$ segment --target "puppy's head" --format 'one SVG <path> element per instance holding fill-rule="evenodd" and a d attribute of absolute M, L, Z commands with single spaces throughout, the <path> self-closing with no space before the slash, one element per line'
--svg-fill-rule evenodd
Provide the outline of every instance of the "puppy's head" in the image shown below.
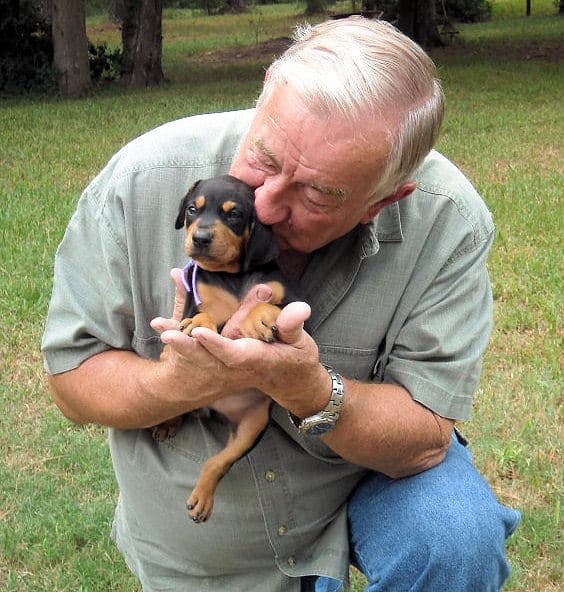
<path fill-rule="evenodd" d="M 186 225 L 185 249 L 188 255 L 203 269 L 214 272 L 220 271 L 234 273 L 251 270 L 276 258 L 278 251 L 270 228 L 260 223 L 255 214 L 254 205 L 254 190 L 243 182 L 229 175 L 222 176 L 196 182 L 190 189 L 181 202 L 175 226 L 178 230 Z"/>

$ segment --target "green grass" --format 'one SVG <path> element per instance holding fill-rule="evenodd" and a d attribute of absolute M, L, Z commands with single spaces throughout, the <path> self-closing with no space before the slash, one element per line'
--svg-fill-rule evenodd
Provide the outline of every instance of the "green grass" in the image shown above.
<path fill-rule="evenodd" d="M 71 101 L 33 96 L 0 102 L 0 231 L 0 331 L 1 380 L 0 453 L 0 589 L 12 592 L 76 591 L 131 592 L 139 589 L 108 538 L 116 492 L 103 428 L 77 427 L 65 420 L 50 401 L 41 367 L 39 342 L 49 297 L 54 253 L 83 186 L 126 141 L 161 123 L 193 113 L 250 106 L 258 92 L 268 58 L 227 63 L 206 61 L 205 53 L 224 46 L 242 46 L 290 34 L 291 23 L 303 20 L 299 4 L 260 8 L 262 13 L 208 18 L 189 11 L 166 11 L 164 67 L 168 81 L 162 88 L 136 92 L 106 86 L 84 99 Z M 561 465 L 562 237 L 563 203 L 562 140 L 564 133 L 561 98 L 564 94 L 562 64 L 554 53 L 564 32 L 564 22 L 550 1 L 533 3 L 533 16 L 526 20 L 522 0 L 494 1 L 494 22 L 463 26 L 454 47 L 432 52 L 440 68 L 448 100 L 448 112 L 439 148 L 468 172 L 494 213 L 499 233 L 490 262 L 496 302 L 496 326 L 472 420 L 461 428 L 471 439 L 476 459 L 502 500 L 523 510 L 524 522 L 508 546 L 514 573 L 506 589 L 516 591 L 552 592 L 563 587 L 560 507 L 563 488 Z M 91 38 L 118 44 L 118 32 L 98 17 L 89 20 Z M 354 591 L 362 590 L 363 577 L 354 574 Z"/>

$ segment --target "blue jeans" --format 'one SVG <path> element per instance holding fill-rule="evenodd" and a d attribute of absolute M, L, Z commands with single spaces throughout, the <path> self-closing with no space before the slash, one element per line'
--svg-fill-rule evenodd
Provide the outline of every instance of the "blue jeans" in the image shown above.
<path fill-rule="evenodd" d="M 348 510 L 351 547 L 351 563 L 363 572 L 368 580 L 367 592 L 477 592 L 499 591 L 511 571 L 505 556 L 505 540 L 516 528 L 520 520 L 519 512 L 499 504 L 487 483 L 474 467 L 471 455 L 463 440 L 455 435 L 445 460 L 438 466 L 416 476 L 398 480 L 394 480 L 377 473 L 370 474 L 360 483 L 350 499 Z M 315 587 L 316 592 L 335 592 L 341 589 L 341 583 L 328 578 L 318 578 Z"/>

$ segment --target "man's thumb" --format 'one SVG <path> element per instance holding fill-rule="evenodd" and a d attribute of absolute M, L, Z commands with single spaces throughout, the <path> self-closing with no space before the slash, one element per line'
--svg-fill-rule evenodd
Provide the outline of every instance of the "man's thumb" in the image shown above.
<path fill-rule="evenodd" d="M 276 322 L 278 331 L 277 336 L 280 341 L 287 344 L 297 344 L 303 334 L 304 323 L 311 315 L 311 308 L 306 302 L 291 302 L 282 310 Z"/>

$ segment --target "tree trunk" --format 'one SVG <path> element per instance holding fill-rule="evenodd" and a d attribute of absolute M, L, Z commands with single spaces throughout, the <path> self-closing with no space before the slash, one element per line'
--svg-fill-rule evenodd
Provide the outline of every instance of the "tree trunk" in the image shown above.
<path fill-rule="evenodd" d="M 125 85 L 133 87 L 141 87 L 159 85 L 164 79 L 162 68 L 162 0 L 124 0 L 125 9 L 122 26 L 123 59 L 122 72 L 122 79 Z"/>
<path fill-rule="evenodd" d="M 398 28 L 421 46 L 426 47 L 434 47 L 443 45 L 438 29 L 436 15 L 435 4 L 435 0 L 399 0 L 398 5 L 398 11 L 399 15 L 398 24 Z"/>
<path fill-rule="evenodd" d="M 52 33 L 54 54 L 53 59 L 53 64 L 58 76 L 58 84 L 60 93 L 64 96 L 72 97 L 81 95 L 90 88 L 90 77 L 88 55 L 88 43 L 86 33 L 84 0 L 52 0 Z"/>
<path fill-rule="evenodd" d="M 243 13 L 247 11 L 247 5 L 246 0 L 226 0 L 226 4 L 228 8 L 228 11 L 232 13 L 237 14 Z"/>
<path fill-rule="evenodd" d="M 306 5 L 306 9 L 305 13 L 308 15 L 325 14 L 327 9 L 326 8 L 326 0 L 307 0 Z"/>

